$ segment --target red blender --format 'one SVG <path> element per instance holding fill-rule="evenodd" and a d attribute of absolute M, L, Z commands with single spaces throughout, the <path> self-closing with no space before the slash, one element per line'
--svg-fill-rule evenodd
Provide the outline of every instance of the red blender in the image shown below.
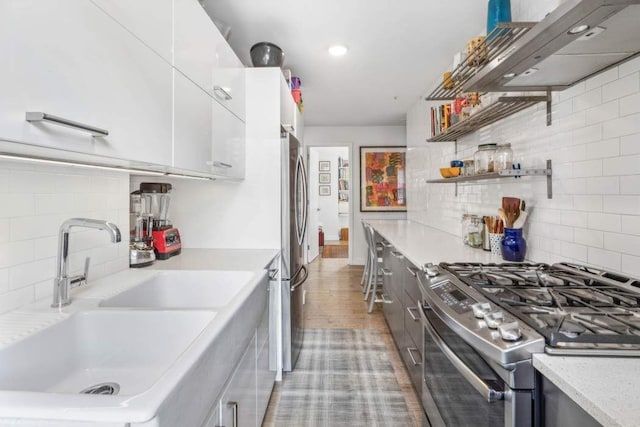
<path fill-rule="evenodd" d="M 165 260 L 181 252 L 181 242 L 179 230 L 173 226 L 168 218 L 168 213 L 170 201 L 170 192 L 173 186 L 168 183 L 140 183 L 140 196 L 145 199 L 145 204 L 148 214 L 152 216 L 152 233 L 154 250 L 156 255 L 156 259 Z"/>

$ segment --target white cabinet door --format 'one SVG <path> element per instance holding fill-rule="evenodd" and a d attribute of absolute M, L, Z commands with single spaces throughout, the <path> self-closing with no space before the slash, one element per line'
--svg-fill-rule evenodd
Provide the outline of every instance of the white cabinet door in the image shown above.
<path fill-rule="evenodd" d="M 174 0 L 174 66 L 206 91 L 215 97 L 223 105 L 244 121 L 245 115 L 245 89 L 244 68 L 233 51 L 205 11 L 197 0 Z"/>
<path fill-rule="evenodd" d="M 176 71 L 174 79 L 175 84 L 174 131 L 174 157 L 173 166 L 177 168 L 207 173 L 212 173 L 212 145 L 213 135 L 212 118 L 215 101 L 209 95 L 179 72 Z"/>
<path fill-rule="evenodd" d="M 220 406 L 219 401 L 216 401 L 216 403 L 214 407 L 212 412 L 206 420 L 202 427 L 222 427 L 223 425 L 222 423 L 221 425 L 220 414 Z"/>
<path fill-rule="evenodd" d="M 257 368 L 257 419 L 258 425 L 261 425 L 268 405 L 275 381 L 276 370 L 270 370 L 270 359 L 269 349 L 270 345 L 275 345 L 275 343 L 270 343 L 269 336 L 269 297 L 267 297 L 260 322 L 256 331 L 257 343 L 257 360 L 256 364 Z M 272 288 L 271 292 L 276 292 Z"/>
<path fill-rule="evenodd" d="M 245 123 L 240 120 L 223 107 L 216 103 L 213 103 L 213 121 L 212 123 L 213 135 L 212 147 L 213 151 L 213 168 L 212 172 L 216 175 L 222 176 L 234 179 L 243 179 L 245 176 Z"/>
<path fill-rule="evenodd" d="M 256 337 L 255 333 L 245 352 L 221 400 L 221 425 L 227 427 L 248 427 L 257 425 L 256 408 Z"/>
<path fill-rule="evenodd" d="M 172 60 L 173 0 L 90 0 L 146 44 L 170 64 Z"/>
<path fill-rule="evenodd" d="M 171 85 L 172 71 L 170 66 L 92 3 L 82 0 L 15 0 L 0 2 L 0 55 L 3 64 L 0 81 L 0 138 L 49 147 L 99 155 L 169 165 L 171 160 L 171 116 L 172 102 Z M 24 121 L 27 111 L 42 112 L 108 130 L 108 137 L 93 137 L 88 133 L 48 123 Z"/>

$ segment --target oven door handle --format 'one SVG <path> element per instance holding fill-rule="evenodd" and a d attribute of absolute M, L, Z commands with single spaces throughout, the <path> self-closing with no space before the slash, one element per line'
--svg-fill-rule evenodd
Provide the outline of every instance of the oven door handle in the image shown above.
<path fill-rule="evenodd" d="M 430 323 L 421 309 L 420 312 L 424 326 L 438 347 L 447 358 L 458 371 L 470 384 L 477 391 L 490 403 L 499 401 L 505 399 L 505 393 L 492 388 L 483 380 L 474 373 L 455 353 L 446 343 L 437 332 Z M 427 306 L 423 309 L 430 309 Z"/>

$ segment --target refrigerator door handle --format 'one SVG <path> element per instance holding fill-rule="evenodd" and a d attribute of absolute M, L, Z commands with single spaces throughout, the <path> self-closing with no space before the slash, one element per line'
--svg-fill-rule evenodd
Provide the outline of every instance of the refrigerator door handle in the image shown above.
<path fill-rule="evenodd" d="M 301 266 L 300 273 L 304 273 L 302 279 L 297 280 L 291 287 L 291 292 L 293 292 L 300 286 L 305 282 L 308 277 L 308 271 L 306 267 L 307 266 Z"/>
<path fill-rule="evenodd" d="M 296 166 L 294 186 L 295 200 L 294 199 L 295 207 L 294 211 L 295 213 L 295 218 L 294 218 L 298 244 L 303 246 L 303 241 L 305 236 L 307 219 L 307 189 L 306 174 L 303 159 L 301 155 L 298 155 Z"/>

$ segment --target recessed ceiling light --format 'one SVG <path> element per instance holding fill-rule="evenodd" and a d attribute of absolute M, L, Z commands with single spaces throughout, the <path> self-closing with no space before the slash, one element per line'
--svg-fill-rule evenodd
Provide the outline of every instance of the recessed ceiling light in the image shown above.
<path fill-rule="evenodd" d="M 332 56 L 342 56 L 346 54 L 348 50 L 346 46 L 342 45 L 334 45 L 329 48 L 328 51 Z"/>
<path fill-rule="evenodd" d="M 506 73 L 508 74 L 503 75 L 503 78 L 510 79 L 515 77 L 516 75 L 516 73 L 512 72 L 510 73 Z"/>
<path fill-rule="evenodd" d="M 591 27 L 588 25 L 582 24 L 584 25 L 580 25 L 573 28 L 568 31 L 568 34 L 573 35 L 579 34 L 589 29 Z"/>

